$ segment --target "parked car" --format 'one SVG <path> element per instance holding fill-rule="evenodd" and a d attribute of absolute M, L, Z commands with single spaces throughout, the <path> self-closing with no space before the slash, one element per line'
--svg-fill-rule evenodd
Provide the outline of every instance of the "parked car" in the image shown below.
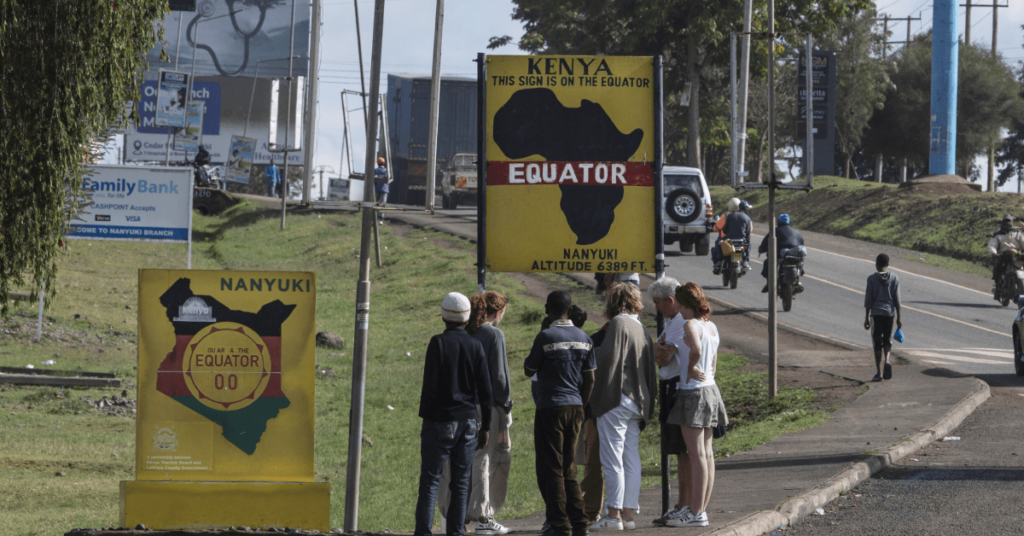
<path fill-rule="evenodd" d="M 663 171 L 664 183 L 663 187 L 664 197 L 664 242 L 668 245 L 678 242 L 680 251 L 686 253 L 693 251 L 696 255 L 707 256 L 710 251 L 710 229 L 713 224 L 713 209 L 710 193 L 701 169 L 689 167 L 665 166 Z"/>

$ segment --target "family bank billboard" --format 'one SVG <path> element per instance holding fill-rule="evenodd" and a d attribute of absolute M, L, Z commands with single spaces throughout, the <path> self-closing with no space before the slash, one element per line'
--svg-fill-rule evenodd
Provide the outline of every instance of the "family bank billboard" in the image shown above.
<path fill-rule="evenodd" d="M 66 238 L 98 240 L 131 240 L 169 242 L 188 242 L 192 208 L 192 169 L 180 167 L 149 167 L 96 165 L 88 167 L 83 179 L 82 188 L 92 193 L 93 204 L 88 208 L 87 222 L 77 222 L 70 225 Z"/>
<path fill-rule="evenodd" d="M 655 139 L 655 70 L 653 57 L 544 56 L 487 56 L 486 63 L 486 214 L 487 268 L 505 272 L 653 272 L 655 268 L 655 146 L 661 142 Z"/>

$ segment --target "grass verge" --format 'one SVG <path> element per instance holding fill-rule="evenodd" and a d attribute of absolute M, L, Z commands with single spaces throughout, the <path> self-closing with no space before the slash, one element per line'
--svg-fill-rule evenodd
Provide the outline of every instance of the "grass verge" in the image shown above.
<path fill-rule="evenodd" d="M 185 256 L 184 246 L 148 243 L 75 241 L 61 262 L 57 297 L 48 309 L 42 342 L 33 344 L 35 309 L 28 303 L 15 304 L 13 319 L 0 323 L 0 366 L 24 366 L 54 359 L 56 368 L 114 372 L 126 382 L 123 389 L 68 389 L 5 386 L 0 392 L 0 511 L 4 512 L 3 534 L 59 534 L 76 527 L 112 527 L 118 522 L 118 481 L 134 478 L 134 418 L 98 411 L 84 400 L 135 394 L 137 269 L 142 268 L 182 268 Z M 360 529 L 411 531 L 419 464 L 418 409 L 423 357 L 429 337 L 444 329 L 437 315 L 441 298 L 449 291 L 475 292 L 473 244 L 429 229 L 412 230 L 400 237 L 386 226 L 382 228 L 383 267 L 371 269 L 372 293 L 364 432 L 372 443 L 363 447 Z M 348 339 L 354 328 L 360 217 L 346 213 L 292 213 L 281 231 L 278 213 L 243 203 L 217 216 L 195 218 L 193 266 L 200 269 L 305 270 L 318 272 L 317 331 L 333 331 Z M 489 286 L 511 297 L 510 309 L 502 326 L 508 340 L 514 402 L 512 435 L 513 455 L 509 494 L 501 518 L 522 517 L 543 509 L 534 472 L 532 445 L 533 409 L 528 379 L 520 370 L 544 312 L 542 304 L 527 294 L 522 284 L 506 274 L 489 274 Z M 748 449 L 779 434 L 815 426 L 827 418 L 827 413 L 813 409 L 814 394 L 805 390 L 786 390 L 771 404 L 764 389 L 764 374 L 735 372 L 746 362 L 742 356 L 721 355 L 718 378 L 736 424 L 725 440 L 715 444 L 719 456 Z M 343 522 L 351 368 L 350 352 L 317 348 L 315 480 L 333 483 L 331 526 Z M 641 435 L 645 486 L 657 483 L 658 429 L 656 422 Z M 591 333 L 599 327 L 591 322 L 586 328 Z"/>

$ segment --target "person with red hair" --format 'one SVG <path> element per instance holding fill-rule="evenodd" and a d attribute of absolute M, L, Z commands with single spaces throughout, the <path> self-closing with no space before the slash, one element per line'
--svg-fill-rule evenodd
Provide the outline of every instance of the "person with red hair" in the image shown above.
<path fill-rule="evenodd" d="M 701 287 L 691 281 L 677 288 L 675 295 L 678 311 L 685 320 L 683 346 L 678 349 L 678 355 L 683 359 L 681 376 L 675 401 L 667 422 L 681 427 L 690 465 L 691 478 L 688 511 L 680 517 L 668 520 L 667 526 L 707 526 L 709 522 L 706 511 L 714 483 L 713 429 L 718 426 L 721 396 L 714 379 L 717 362 L 717 352 L 720 342 L 719 333 L 714 323 L 710 321 L 711 310 Z"/>

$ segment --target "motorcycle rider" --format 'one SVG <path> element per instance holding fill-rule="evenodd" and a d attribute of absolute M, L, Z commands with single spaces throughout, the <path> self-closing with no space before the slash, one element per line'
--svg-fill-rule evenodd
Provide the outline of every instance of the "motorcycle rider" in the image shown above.
<path fill-rule="evenodd" d="M 723 257 L 720 246 L 721 241 L 726 238 L 724 228 L 728 216 L 739 209 L 740 200 L 736 197 L 729 199 L 727 206 L 727 211 L 717 219 L 711 230 L 719 234 L 712 249 L 713 273 L 718 276 L 721 272 Z"/>
<path fill-rule="evenodd" d="M 997 295 L 998 279 L 1008 262 L 1012 262 L 1014 256 L 1024 250 L 1024 231 L 1013 227 L 1014 216 L 1007 214 L 1002 219 L 1000 228 L 994 232 L 987 246 L 988 253 L 994 257 L 993 270 L 993 294 Z"/>
<path fill-rule="evenodd" d="M 790 218 L 788 214 L 782 214 L 777 218 L 776 239 L 776 247 L 777 261 L 781 256 L 782 251 L 804 245 L 804 240 L 800 232 L 790 226 Z M 769 262 L 764 262 L 761 274 L 766 280 L 766 284 L 761 292 L 764 293 L 769 293 L 769 286 L 767 283 Z M 766 234 L 758 248 L 759 257 L 762 253 L 768 253 L 768 235 Z M 801 293 L 804 289 L 802 284 L 798 283 L 794 288 L 794 294 Z M 804 272 L 801 268 L 801 276 Z"/>
<path fill-rule="evenodd" d="M 197 186 L 203 187 L 208 186 L 210 181 L 204 166 L 209 165 L 211 161 L 210 153 L 206 150 L 204 146 L 199 145 L 198 151 L 193 161 L 194 175 L 194 179 Z"/>
<path fill-rule="evenodd" d="M 725 221 L 721 231 L 724 235 L 718 242 L 725 239 L 729 239 L 733 241 L 740 240 L 744 240 L 749 247 L 752 227 L 752 221 L 747 215 L 744 210 L 744 204 L 749 207 L 749 203 L 733 198 L 730 202 L 730 209 L 734 209 L 725 217 L 720 219 Z M 750 268 L 748 261 L 748 250 L 744 250 L 743 255 L 743 270 L 746 271 Z M 720 263 L 725 261 L 724 257 L 718 245 Z M 717 276 L 721 269 L 721 264 L 719 264 L 719 269 L 715 272 Z M 737 202 L 733 206 L 733 201 Z"/>

